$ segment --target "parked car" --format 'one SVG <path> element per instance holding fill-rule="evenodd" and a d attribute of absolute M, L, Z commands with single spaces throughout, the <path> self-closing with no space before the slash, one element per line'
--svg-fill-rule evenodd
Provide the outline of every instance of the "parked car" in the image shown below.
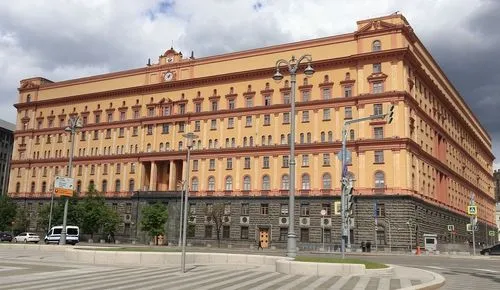
<path fill-rule="evenodd" d="M 4 232 L 0 232 L 0 241 L 10 241 L 8 242 L 12 241 L 12 235 L 10 233 Z"/>
<path fill-rule="evenodd" d="M 26 243 L 30 242 L 37 243 L 40 241 L 40 237 L 36 234 L 31 232 L 23 232 L 13 238 L 12 241 L 17 243 L 18 242 L 22 242 Z"/>
<path fill-rule="evenodd" d="M 480 253 L 482 255 L 500 255 L 500 244 L 497 244 L 497 245 L 487 248 L 481 250 Z"/>
<path fill-rule="evenodd" d="M 64 227 L 60 226 L 54 226 L 49 230 L 44 239 L 44 240 L 46 244 L 53 243 L 59 244 L 61 236 L 62 228 Z M 66 235 L 66 244 L 70 244 L 74 245 L 79 242 L 79 227 L 77 226 L 67 226 L 66 229 L 67 230 Z"/>

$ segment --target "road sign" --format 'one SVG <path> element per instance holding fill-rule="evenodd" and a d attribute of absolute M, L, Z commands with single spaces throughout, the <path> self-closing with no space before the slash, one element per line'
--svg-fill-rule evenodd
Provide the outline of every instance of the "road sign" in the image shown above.
<path fill-rule="evenodd" d="M 469 215 L 477 215 L 477 206 L 473 205 L 467 207 L 467 211 Z"/>
<path fill-rule="evenodd" d="M 495 231 L 489 231 L 489 236 L 495 236 Z"/>
<path fill-rule="evenodd" d="M 469 223 L 467 224 L 466 225 L 466 229 L 468 232 L 472 232 L 472 228 L 470 223 Z M 478 225 L 475 225 L 474 230 L 474 231 L 478 231 L 479 227 L 478 229 Z"/>
<path fill-rule="evenodd" d="M 352 162 L 352 153 L 350 151 L 346 149 L 346 156 L 345 161 L 348 165 L 349 164 Z M 342 161 L 342 157 L 343 155 L 341 150 L 337 155 L 339 160 Z"/>
<path fill-rule="evenodd" d="M 74 180 L 75 179 L 67 177 L 57 176 L 55 177 L 54 188 L 54 192 L 56 196 L 71 196 L 73 195 L 74 187 Z"/>

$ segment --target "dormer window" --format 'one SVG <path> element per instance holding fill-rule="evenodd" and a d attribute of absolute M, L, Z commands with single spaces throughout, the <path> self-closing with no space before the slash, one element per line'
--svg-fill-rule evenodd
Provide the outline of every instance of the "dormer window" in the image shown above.
<path fill-rule="evenodd" d="M 374 52 L 381 51 L 381 42 L 379 40 L 375 40 L 374 42 L 373 40 L 372 47 L 372 51 Z"/>

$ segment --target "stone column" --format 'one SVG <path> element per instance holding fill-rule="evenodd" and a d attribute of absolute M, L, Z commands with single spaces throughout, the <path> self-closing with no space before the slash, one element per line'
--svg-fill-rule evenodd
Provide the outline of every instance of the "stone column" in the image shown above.
<path fill-rule="evenodd" d="M 152 161 L 151 163 L 150 176 L 150 187 L 149 185 L 150 191 L 156 191 L 157 183 L 157 166 L 156 162 Z"/>
<path fill-rule="evenodd" d="M 169 177 L 169 181 L 168 190 L 172 191 L 175 190 L 175 174 L 176 168 L 175 164 L 173 160 L 170 160 Z"/>

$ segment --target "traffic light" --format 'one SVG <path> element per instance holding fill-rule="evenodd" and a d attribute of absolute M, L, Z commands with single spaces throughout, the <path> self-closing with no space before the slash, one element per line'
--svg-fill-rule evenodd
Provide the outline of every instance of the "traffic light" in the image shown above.
<path fill-rule="evenodd" d="M 393 105 L 392 104 L 389 110 L 388 117 L 388 123 L 391 124 L 393 120 L 394 112 L 394 110 L 395 106 Z"/>

